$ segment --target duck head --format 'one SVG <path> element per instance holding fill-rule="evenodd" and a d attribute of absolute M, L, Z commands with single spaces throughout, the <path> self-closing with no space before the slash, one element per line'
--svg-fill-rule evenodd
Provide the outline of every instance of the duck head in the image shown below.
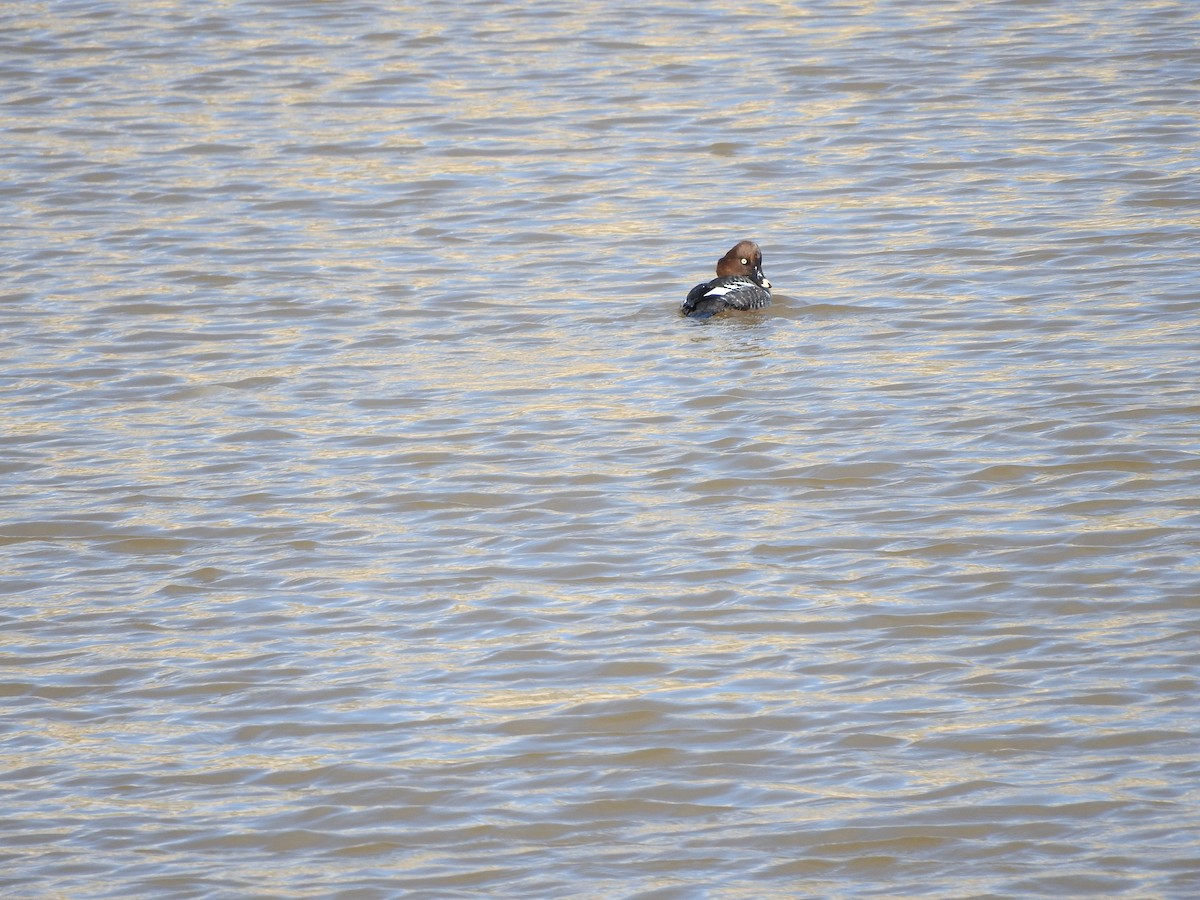
<path fill-rule="evenodd" d="M 730 249 L 717 263 L 716 272 L 719 277 L 741 276 L 749 278 L 762 287 L 769 289 L 771 285 L 764 275 L 762 269 L 762 253 L 756 242 L 744 239 Z"/>

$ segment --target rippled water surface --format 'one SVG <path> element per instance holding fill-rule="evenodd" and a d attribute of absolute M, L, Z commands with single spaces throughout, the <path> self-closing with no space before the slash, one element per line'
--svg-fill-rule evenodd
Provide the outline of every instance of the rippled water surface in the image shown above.
<path fill-rule="evenodd" d="M 0 889 L 6 897 L 1194 897 L 1200 895 L 1199 547 L 1200 6 L 1187 0 L 708 3 L 69 2 L 0 6 L 0 348 L 0 779 Z M 677 316 L 678 301 L 742 237 L 761 243 L 776 302 L 763 312 L 696 322 Z"/>

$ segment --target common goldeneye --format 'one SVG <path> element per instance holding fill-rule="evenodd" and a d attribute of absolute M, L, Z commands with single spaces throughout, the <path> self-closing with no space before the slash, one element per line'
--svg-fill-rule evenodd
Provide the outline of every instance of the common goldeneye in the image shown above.
<path fill-rule="evenodd" d="M 762 252 L 755 242 L 744 239 L 727 252 L 716 264 L 717 278 L 695 286 L 688 294 L 680 309 L 682 315 L 703 319 L 727 309 L 747 310 L 764 308 L 771 303 L 770 283 L 762 273 Z"/>

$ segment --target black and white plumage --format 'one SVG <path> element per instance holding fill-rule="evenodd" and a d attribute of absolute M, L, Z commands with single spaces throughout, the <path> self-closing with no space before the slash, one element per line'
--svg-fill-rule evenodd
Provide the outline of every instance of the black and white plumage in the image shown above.
<path fill-rule="evenodd" d="M 743 240 L 728 251 L 718 262 L 716 268 L 717 278 L 697 285 L 690 291 L 680 309 L 681 314 L 694 318 L 704 319 L 728 309 L 744 310 L 761 309 L 771 303 L 770 283 L 762 273 L 762 251 L 754 241 Z"/>

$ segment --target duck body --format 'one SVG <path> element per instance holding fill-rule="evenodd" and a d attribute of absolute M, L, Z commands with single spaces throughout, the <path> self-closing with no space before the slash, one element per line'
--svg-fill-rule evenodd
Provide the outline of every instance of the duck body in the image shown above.
<path fill-rule="evenodd" d="M 717 263 L 716 278 L 693 287 L 680 307 L 681 314 L 692 318 L 705 319 L 727 310 L 751 310 L 764 308 L 771 303 L 770 283 L 762 273 L 762 251 L 754 241 L 743 240 L 730 249 Z"/>

